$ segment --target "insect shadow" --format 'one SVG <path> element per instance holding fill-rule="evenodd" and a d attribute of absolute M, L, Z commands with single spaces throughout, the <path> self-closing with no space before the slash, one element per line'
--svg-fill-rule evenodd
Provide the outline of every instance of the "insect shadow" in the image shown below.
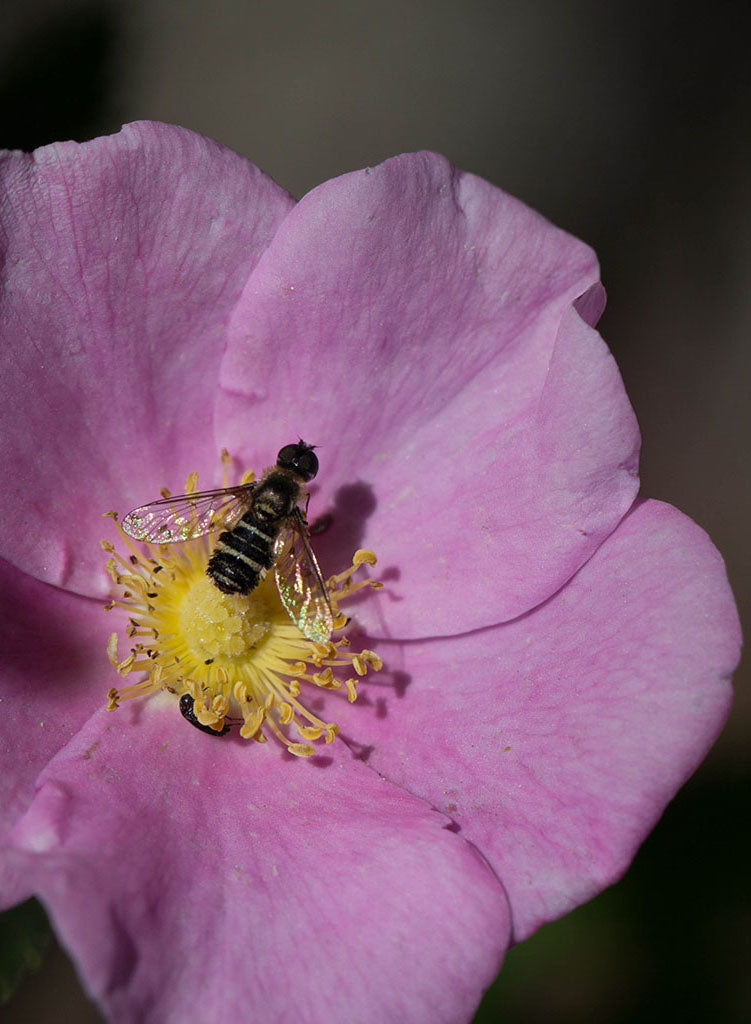
<path fill-rule="evenodd" d="M 341 486 L 334 494 L 333 504 L 311 517 L 310 532 L 318 559 L 324 568 L 325 575 L 341 570 L 342 566 L 347 564 L 354 551 L 362 547 L 368 520 L 378 505 L 372 486 L 367 482 L 358 480 Z"/>

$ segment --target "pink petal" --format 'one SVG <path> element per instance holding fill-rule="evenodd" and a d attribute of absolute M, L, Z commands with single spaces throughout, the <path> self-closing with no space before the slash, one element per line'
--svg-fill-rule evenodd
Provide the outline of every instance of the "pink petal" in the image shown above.
<path fill-rule="evenodd" d="M 97 689 L 96 681 L 110 678 L 113 670 L 106 657 L 106 625 L 100 603 L 80 598 L 34 580 L 0 560 L 0 619 L 3 624 L 3 641 L 0 658 L 0 843 L 34 797 L 34 783 L 47 762 L 74 736 L 96 707 L 104 704 L 109 683 Z"/>
<path fill-rule="evenodd" d="M 729 678 L 738 658 L 740 638 L 737 616 L 721 559 L 704 532 L 671 507 L 651 501 L 638 505 L 577 575 L 547 603 L 510 624 L 459 638 L 376 647 L 394 674 L 394 689 L 362 686 L 372 707 L 339 706 L 326 709 L 368 764 L 454 818 L 463 836 L 476 845 L 497 873 L 510 897 L 516 940 L 587 899 L 619 877 L 677 789 L 697 767 L 726 719 L 731 697 Z"/>
<path fill-rule="evenodd" d="M 613 359 L 585 318 L 595 319 L 602 306 L 602 289 L 582 300 L 583 320 L 571 305 L 597 281 L 597 262 L 590 250 L 487 182 L 455 170 L 441 157 L 426 153 L 403 156 L 324 184 L 305 197 L 285 221 L 251 277 L 232 319 L 217 409 L 218 436 L 255 466 L 267 464 L 280 445 L 301 436 L 321 446 L 320 490 L 311 503 L 312 517 L 334 506 L 332 534 L 320 542 L 325 567 L 333 569 L 353 540 L 377 551 L 393 582 L 387 598 L 361 606 L 361 621 L 373 633 L 398 637 L 454 633 L 514 617 L 548 597 L 588 558 L 626 512 L 636 492 L 637 427 Z M 468 593 L 460 605 L 453 599 L 451 585 L 460 566 Z"/>
<path fill-rule="evenodd" d="M 348 756 L 340 744 L 320 764 L 292 761 L 271 743 L 262 749 L 238 740 L 208 738 L 181 720 L 173 700 L 162 697 L 133 711 L 132 722 L 100 712 L 43 775 L 36 801 L 15 832 L 16 850 L 6 858 L 6 870 L 42 896 L 90 991 L 116 1021 L 252 1020 L 282 1022 L 454 1021 L 468 1019 L 499 964 L 508 936 L 507 903 L 497 880 L 471 846 L 445 828 L 446 819 Z"/>
<path fill-rule="evenodd" d="M 97 513 L 114 507 L 121 512 L 158 497 L 161 484 L 181 491 L 187 473 L 197 468 L 213 486 L 219 458 L 213 435 L 213 398 L 228 316 L 248 276 L 293 200 L 243 158 L 185 129 L 143 122 L 126 126 L 119 134 L 81 145 L 66 143 L 48 146 L 29 156 L 17 153 L 0 156 L 0 174 L 5 195 L 0 212 L 0 241 L 4 257 L 4 291 L 0 313 L 3 329 L 0 381 L 0 453 L 8 483 L 2 492 L 2 555 L 39 578 L 85 593 L 102 594 L 106 589 L 98 543 L 103 527 Z"/>

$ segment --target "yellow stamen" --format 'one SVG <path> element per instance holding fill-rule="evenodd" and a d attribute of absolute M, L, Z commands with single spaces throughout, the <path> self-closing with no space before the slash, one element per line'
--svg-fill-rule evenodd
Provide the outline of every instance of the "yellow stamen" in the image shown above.
<path fill-rule="evenodd" d="M 356 699 L 356 677 L 381 668 L 381 658 L 369 650 L 351 653 L 345 636 L 318 643 L 305 637 L 283 607 L 272 574 L 268 574 L 249 595 L 222 594 L 205 573 L 216 532 L 183 543 L 138 545 L 121 529 L 116 513 L 106 513 L 114 522 L 125 551 L 123 556 L 110 541 L 102 541 L 108 574 L 124 592 L 121 598 L 110 601 L 105 608 L 124 608 L 128 614 L 124 629 L 132 646 L 124 657 L 118 654 L 117 633 L 110 634 L 107 645 L 108 658 L 120 676 L 142 671 L 144 678 L 130 686 L 108 690 L 106 710 L 115 711 L 121 702 L 164 689 L 178 696 L 189 693 L 196 722 L 220 734 L 228 723 L 238 722 L 240 737 L 264 743 L 267 729 L 296 757 L 309 757 L 315 753 L 314 741 L 334 742 L 339 726 L 316 717 L 299 699 L 301 684 L 345 692 L 350 703 Z M 359 550 L 347 570 L 330 578 L 327 585 L 336 631 L 348 622 L 338 603 L 363 588 L 381 586 L 370 578 L 352 581 L 359 568 L 376 564 L 373 552 Z M 226 451 L 221 452 L 225 487 L 231 470 L 232 459 Z M 197 491 L 197 474 L 189 474 L 185 493 Z M 251 482 L 253 473 L 245 473 L 241 482 Z"/>

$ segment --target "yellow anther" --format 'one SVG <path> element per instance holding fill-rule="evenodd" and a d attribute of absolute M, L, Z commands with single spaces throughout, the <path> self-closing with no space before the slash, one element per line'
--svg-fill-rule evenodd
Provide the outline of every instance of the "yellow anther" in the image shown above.
<path fill-rule="evenodd" d="M 265 717 L 265 710 L 258 708 L 252 710 L 243 708 L 244 722 L 239 734 L 244 738 L 250 738 L 254 737 L 263 724 Z"/>
<path fill-rule="evenodd" d="M 117 651 L 118 638 L 117 633 L 114 632 L 109 635 L 107 643 L 107 655 L 110 662 L 114 667 L 117 667 L 119 662 Z"/>
<path fill-rule="evenodd" d="M 212 710 L 208 707 L 205 700 L 196 698 L 193 703 L 193 712 L 198 721 L 203 725 L 212 726 L 217 723 L 219 716 Z"/>
<path fill-rule="evenodd" d="M 371 650 L 363 649 L 360 653 L 362 658 L 373 670 L 377 671 L 381 670 L 383 666 L 383 662 L 380 656 Z"/>
<path fill-rule="evenodd" d="M 136 659 L 136 654 L 132 652 L 115 666 L 117 671 L 121 675 L 127 675 L 130 671 Z"/>
<path fill-rule="evenodd" d="M 315 755 L 315 749 L 311 744 L 291 743 L 288 747 L 289 752 L 298 757 L 309 757 Z"/>
<path fill-rule="evenodd" d="M 211 708 L 216 715 L 220 717 L 225 717 L 229 710 L 229 701 L 227 697 L 222 694 L 215 696 L 211 702 Z"/>

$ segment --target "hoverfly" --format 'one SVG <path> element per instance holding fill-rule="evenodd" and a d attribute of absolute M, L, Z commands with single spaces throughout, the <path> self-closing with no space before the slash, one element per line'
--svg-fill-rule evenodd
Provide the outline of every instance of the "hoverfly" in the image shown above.
<path fill-rule="evenodd" d="M 317 642 L 327 642 L 333 629 L 333 615 L 325 584 L 309 542 L 307 523 L 299 504 L 306 496 L 306 484 L 316 476 L 319 466 L 313 447 L 301 440 L 280 449 L 275 467 L 266 472 L 260 480 L 239 486 L 164 498 L 133 510 L 122 521 L 123 530 L 134 540 L 158 545 L 190 540 L 221 529 L 205 572 L 222 593 L 242 595 L 254 590 L 272 566 L 281 600 L 288 614 L 305 636 Z"/>

